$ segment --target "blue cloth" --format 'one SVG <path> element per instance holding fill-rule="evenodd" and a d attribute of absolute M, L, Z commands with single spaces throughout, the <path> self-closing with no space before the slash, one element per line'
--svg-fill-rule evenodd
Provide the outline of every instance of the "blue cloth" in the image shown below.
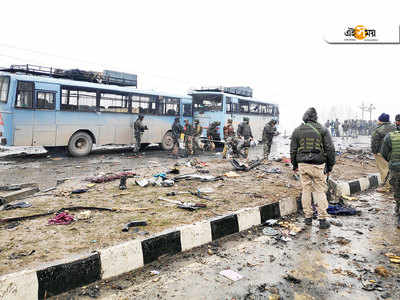
<path fill-rule="evenodd" d="M 160 177 L 164 180 L 167 178 L 166 173 L 160 173 L 153 176 L 156 177 L 154 178 Z"/>
<path fill-rule="evenodd" d="M 335 204 L 337 205 L 329 205 L 327 211 L 329 214 L 334 215 L 356 215 L 361 213 L 355 209 L 351 207 L 344 206 L 340 204 Z"/>

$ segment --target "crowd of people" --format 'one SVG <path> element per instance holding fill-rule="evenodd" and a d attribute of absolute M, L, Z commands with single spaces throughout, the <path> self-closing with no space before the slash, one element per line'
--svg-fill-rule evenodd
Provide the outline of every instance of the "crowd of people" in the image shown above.
<path fill-rule="evenodd" d="M 337 137 L 357 137 L 360 135 L 370 136 L 377 125 L 377 121 L 368 120 L 352 119 L 345 120 L 341 122 L 337 119 L 335 120 L 327 120 L 325 123 L 325 127 L 330 130 L 331 135 Z"/>
<path fill-rule="evenodd" d="M 179 117 L 176 117 L 171 128 L 171 136 L 173 144 L 172 154 L 176 158 L 178 157 L 179 143 L 183 134 L 183 143 L 185 147 L 185 151 L 187 156 L 198 154 L 204 151 L 215 151 L 215 142 L 222 142 L 219 132 L 219 126 L 222 124 L 218 121 L 214 121 L 209 124 L 206 131 L 206 138 L 203 137 L 203 129 L 198 119 L 194 120 L 193 124 L 187 119 L 183 120 L 185 125 L 181 126 Z M 228 119 L 227 122 L 223 128 L 224 142 L 223 158 L 227 158 L 227 156 L 234 158 L 248 158 L 249 149 L 253 138 L 250 122 L 248 117 L 244 117 L 242 122 L 238 126 L 236 132 L 234 128 L 232 119 Z M 263 132 L 262 141 L 264 144 L 264 159 L 267 161 L 271 150 L 273 136 L 278 135 L 276 125 L 278 120 L 272 119 L 266 123 Z M 141 143 L 141 138 L 145 130 L 149 129 L 143 123 L 144 115 L 139 115 L 134 125 L 134 132 L 136 144 L 135 147 L 135 152 L 139 151 Z"/>

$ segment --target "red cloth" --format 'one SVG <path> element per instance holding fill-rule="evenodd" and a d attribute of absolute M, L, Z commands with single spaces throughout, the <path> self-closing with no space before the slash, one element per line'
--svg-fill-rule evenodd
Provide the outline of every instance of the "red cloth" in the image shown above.
<path fill-rule="evenodd" d="M 73 216 L 68 214 L 67 212 L 63 212 L 56 215 L 56 216 L 50 219 L 49 218 L 48 224 L 57 225 L 67 225 L 71 223 L 75 220 Z"/>

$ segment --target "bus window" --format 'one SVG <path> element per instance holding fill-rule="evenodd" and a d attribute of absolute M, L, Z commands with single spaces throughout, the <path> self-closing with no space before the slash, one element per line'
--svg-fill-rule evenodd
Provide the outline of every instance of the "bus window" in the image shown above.
<path fill-rule="evenodd" d="M 249 102 L 244 100 L 239 100 L 239 112 L 242 113 L 248 113 L 249 111 Z"/>
<path fill-rule="evenodd" d="M 128 103 L 129 105 L 128 97 L 123 95 L 117 94 L 105 93 L 101 93 L 100 96 L 100 111 L 103 112 L 114 112 L 127 113 L 128 111 Z"/>
<path fill-rule="evenodd" d="M 97 100 L 96 99 L 96 92 L 66 88 L 62 88 L 61 110 L 71 111 L 75 111 L 94 112 L 97 110 L 96 105 Z"/>
<path fill-rule="evenodd" d="M 232 109 L 232 102 L 230 97 L 226 97 L 226 113 L 230 114 L 230 112 L 231 114 L 233 110 Z"/>
<path fill-rule="evenodd" d="M 265 104 L 261 104 L 260 107 L 260 113 L 265 115 L 266 113 L 267 115 L 267 105 Z"/>
<path fill-rule="evenodd" d="M 165 100 L 165 114 L 168 115 L 178 116 L 180 112 L 179 107 L 179 99 L 166 97 Z"/>
<path fill-rule="evenodd" d="M 253 113 L 259 114 L 260 112 L 260 104 L 256 103 L 250 103 L 250 112 Z"/>
<path fill-rule="evenodd" d="M 190 104 L 183 104 L 183 116 L 192 116 L 192 105 Z"/>
<path fill-rule="evenodd" d="M 222 111 L 222 95 L 216 94 L 198 94 L 191 96 L 193 97 L 194 109 L 196 111 L 203 111 L 201 112 L 208 111 Z"/>
<path fill-rule="evenodd" d="M 41 109 L 55 109 L 55 93 L 53 92 L 40 92 L 38 91 L 36 95 L 37 102 L 36 107 L 36 108 Z"/>
<path fill-rule="evenodd" d="M 33 108 L 33 104 L 34 86 L 34 82 L 27 82 L 19 81 L 18 83 L 16 100 L 15 107 L 22 108 Z"/>
<path fill-rule="evenodd" d="M 133 95 L 132 97 L 131 95 L 132 107 L 132 113 L 137 114 L 139 113 L 140 98 L 139 96 Z"/>
<path fill-rule="evenodd" d="M 10 79 L 9 77 L 5 76 L 0 76 L 0 102 L 7 102 L 8 94 Z"/>

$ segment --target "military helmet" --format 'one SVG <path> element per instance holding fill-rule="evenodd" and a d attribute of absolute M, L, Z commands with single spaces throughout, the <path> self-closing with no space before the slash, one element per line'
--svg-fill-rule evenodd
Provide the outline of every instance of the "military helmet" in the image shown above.
<path fill-rule="evenodd" d="M 232 123 L 233 122 L 232 119 L 228 119 L 227 122 L 228 123 Z"/>
<path fill-rule="evenodd" d="M 249 118 L 248 117 L 244 117 L 243 120 L 244 121 L 249 121 Z"/>
<path fill-rule="evenodd" d="M 395 121 L 398 122 L 400 122 L 400 114 L 397 114 L 395 117 Z"/>
<path fill-rule="evenodd" d="M 199 121 L 200 120 L 196 119 L 195 118 L 194 123 L 199 123 Z"/>

